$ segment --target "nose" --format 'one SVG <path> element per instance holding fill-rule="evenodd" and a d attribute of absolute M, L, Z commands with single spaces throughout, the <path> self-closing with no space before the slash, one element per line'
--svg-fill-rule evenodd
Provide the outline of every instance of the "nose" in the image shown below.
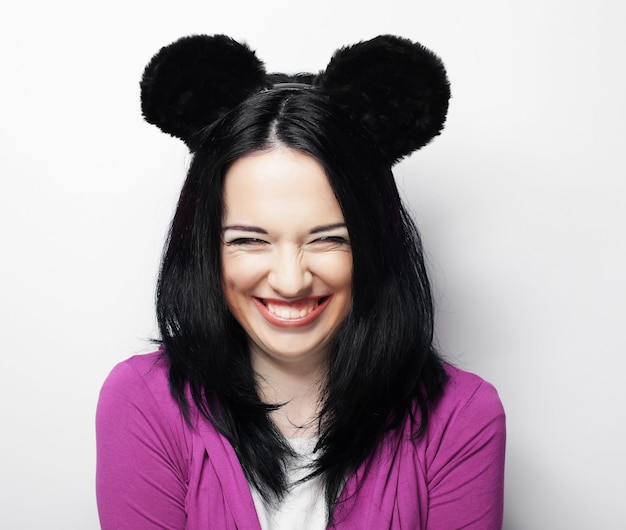
<path fill-rule="evenodd" d="M 276 252 L 273 265 L 268 275 L 268 282 L 271 288 L 283 297 L 288 298 L 295 298 L 307 295 L 312 285 L 313 276 L 307 265 L 305 256 L 296 249 L 281 249 Z"/>

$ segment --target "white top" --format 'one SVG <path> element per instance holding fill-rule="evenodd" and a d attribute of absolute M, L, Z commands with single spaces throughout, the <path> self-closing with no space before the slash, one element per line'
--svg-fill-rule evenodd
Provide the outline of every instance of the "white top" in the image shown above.
<path fill-rule="evenodd" d="M 252 487 L 252 495 L 262 530 L 324 530 L 326 526 L 326 505 L 322 479 L 318 476 L 301 484 L 291 487 L 281 503 L 277 507 L 268 506 L 256 489 Z M 313 450 L 318 438 L 289 439 L 288 441 L 292 448 L 298 455 L 287 471 L 287 478 L 290 486 L 311 472 L 306 466 L 313 461 Z"/>

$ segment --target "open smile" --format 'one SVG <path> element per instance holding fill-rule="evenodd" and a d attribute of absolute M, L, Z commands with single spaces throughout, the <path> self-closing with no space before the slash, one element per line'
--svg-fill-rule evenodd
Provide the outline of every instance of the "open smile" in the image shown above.
<path fill-rule="evenodd" d="M 333 296 L 328 294 L 327 296 L 309 297 L 290 302 L 284 300 L 253 297 L 255 303 L 266 320 L 271 324 L 281 327 L 299 327 L 306 326 L 316 320 L 326 307 Z"/>

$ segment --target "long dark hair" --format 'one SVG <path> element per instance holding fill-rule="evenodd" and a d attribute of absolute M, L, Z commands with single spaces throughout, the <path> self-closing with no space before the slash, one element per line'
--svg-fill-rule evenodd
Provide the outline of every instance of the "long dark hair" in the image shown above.
<path fill-rule="evenodd" d="M 352 307 L 332 342 L 318 423 L 319 433 L 315 463 L 310 476 L 323 476 L 330 515 L 347 476 L 366 460 L 384 436 L 409 417 L 415 422 L 415 436 L 420 436 L 427 424 L 430 405 L 441 393 L 446 374 L 433 345 L 433 306 L 419 235 L 398 194 L 390 167 L 383 161 L 370 137 L 347 117 L 320 89 L 281 89 L 262 92 L 246 100 L 206 131 L 203 143 L 195 153 L 174 216 L 158 282 L 157 313 L 164 353 L 169 363 L 171 389 L 187 418 L 190 405 L 185 393 L 188 384 L 196 408 L 231 442 L 249 482 L 269 501 L 282 498 L 288 486 L 284 470 L 292 451 L 268 416 L 278 405 L 261 402 L 250 360 L 246 334 L 229 311 L 223 295 L 220 261 L 223 181 L 230 164 L 247 153 L 282 145 L 310 154 L 321 163 L 344 214 L 353 253 Z"/>

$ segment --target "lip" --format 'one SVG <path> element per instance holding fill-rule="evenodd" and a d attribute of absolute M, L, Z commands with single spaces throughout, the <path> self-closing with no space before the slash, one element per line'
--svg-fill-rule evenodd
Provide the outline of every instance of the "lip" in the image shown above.
<path fill-rule="evenodd" d="M 325 295 L 323 296 L 310 297 L 290 302 L 284 300 L 267 298 L 253 297 L 253 299 L 262 316 L 271 324 L 278 327 L 289 328 L 296 328 L 308 326 L 314 322 L 321 314 L 328 305 L 333 295 Z M 302 317 L 294 318 L 283 318 L 269 311 L 267 304 L 271 304 L 296 309 L 310 307 L 314 303 L 318 304 L 313 308 L 311 312 Z"/>

